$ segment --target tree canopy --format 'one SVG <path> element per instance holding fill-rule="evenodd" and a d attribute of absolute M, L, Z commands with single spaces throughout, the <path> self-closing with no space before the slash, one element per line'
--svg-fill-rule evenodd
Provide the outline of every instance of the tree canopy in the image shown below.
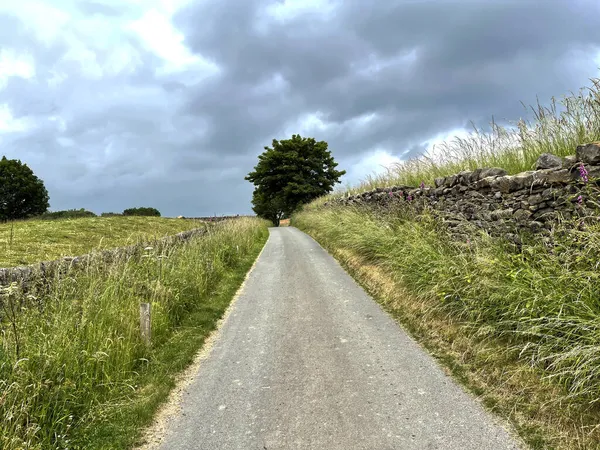
<path fill-rule="evenodd" d="M 299 135 L 293 135 L 291 139 L 279 141 L 273 138 L 272 147 L 264 147 L 265 151 L 258 157 L 259 161 L 255 168 L 244 178 L 255 185 L 252 201 L 254 212 L 259 216 L 272 221 L 277 227 L 281 218 L 288 217 L 300 206 L 332 191 L 334 186 L 346 172 L 336 170 L 337 164 L 328 148 L 327 142 L 323 141 L 318 142 L 313 138 L 303 138 Z"/>
<path fill-rule="evenodd" d="M 153 216 L 160 217 L 161 213 L 156 208 L 150 207 L 139 207 L 135 208 L 129 208 L 124 210 L 122 214 L 124 216 Z"/>
<path fill-rule="evenodd" d="M 48 193 L 43 183 L 26 164 L 23 164 L 20 160 L 8 159 L 4 155 L 0 161 L 0 221 L 23 219 L 40 215 L 47 211 L 49 204 L 49 198 Z"/>

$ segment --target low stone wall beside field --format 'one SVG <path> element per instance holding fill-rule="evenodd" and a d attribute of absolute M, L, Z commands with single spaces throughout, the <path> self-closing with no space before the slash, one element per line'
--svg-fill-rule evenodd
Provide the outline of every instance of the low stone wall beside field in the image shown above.
<path fill-rule="evenodd" d="M 325 204 L 374 204 L 384 206 L 410 205 L 418 210 L 426 207 L 443 219 L 446 224 L 458 234 L 467 233 L 467 228 L 475 226 L 496 235 L 502 234 L 514 242 L 520 242 L 519 234 L 523 232 L 546 233 L 560 216 L 566 219 L 579 217 L 583 220 L 599 219 L 600 198 L 597 181 L 600 177 L 600 142 L 577 146 L 576 155 L 562 158 L 549 154 L 542 154 L 535 165 L 537 169 L 509 176 L 503 168 L 485 168 L 467 171 L 435 180 L 435 187 L 422 186 L 418 188 L 406 186 L 393 186 L 335 199 Z"/>
<path fill-rule="evenodd" d="M 253 215 L 236 215 L 234 216 L 214 216 L 194 217 L 190 217 L 178 216 L 178 218 L 182 218 L 196 220 L 200 220 L 208 222 L 218 222 L 220 221 L 234 219 L 248 217 L 257 217 Z"/>
<path fill-rule="evenodd" d="M 41 262 L 33 265 L 4 268 L 0 268 L 0 286 L 7 286 L 15 282 L 26 292 L 45 285 L 58 275 L 74 268 L 84 268 L 92 262 L 110 263 L 115 261 L 143 255 L 146 247 L 151 246 L 155 249 L 159 249 L 163 246 L 186 241 L 206 233 L 205 227 L 186 231 L 151 242 L 141 243 L 129 246 L 104 250 L 88 254 L 72 257 L 64 257 L 57 260 Z"/>

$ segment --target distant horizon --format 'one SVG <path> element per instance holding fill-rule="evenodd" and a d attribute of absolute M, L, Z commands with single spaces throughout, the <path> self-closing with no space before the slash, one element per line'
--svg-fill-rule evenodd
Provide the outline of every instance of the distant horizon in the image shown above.
<path fill-rule="evenodd" d="M 200 215 L 191 215 L 187 216 L 182 214 L 177 215 L 177 216 L 165 215 L 159 210 L 161 213 L 161 217 L 166 218 L 178 218 L 178 216 L 183 216 L 185 218 L 195 219 L 196 218 L 226 217 L 234 217 L 238 216 L 243 217 L 256 217 L 256 213 L 248 214 L 240 214 L 236 213 L 232 214 Z M 100 217 L 102 213 L 110 213 L 115 214 L 122 215 L 122 211 L 106 211 L 98 212 L 87 208 L 83 208 L 84 210 L 89 211 L 95 214 Z M 71 210 L 78 210 L 82 208 L 77 208 L 57 209 L 49 208 L 47 212 L 53 212 Z"/>

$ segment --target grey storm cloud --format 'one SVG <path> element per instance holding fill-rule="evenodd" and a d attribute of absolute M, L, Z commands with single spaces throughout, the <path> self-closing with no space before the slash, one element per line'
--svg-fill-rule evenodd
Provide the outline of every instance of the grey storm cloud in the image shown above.
<path fill-rule="evenodd" d="M 9 76 L 0 87 L 0 106 L 7 105 L 13 118 L 27 122 L 26 128 L 0 131 L 0 152 L 24 160 L 46 181 L 53 209 L 86 207 L 97 212 L 118 211 L 131 206 L 155 206 L 166 215 L 250 214 L 251 185 L 242 178 L 251 170 L 264 146 L 297 132 L 327 141 L 341 169 L 348 169 L 347 182 L 367 175 L 365 162 L 377 151 L 404 158 L 420 154 L 436 136 L 469 126 L 469 121 L 482 126 L 494 118 L 516 120 L 526 113 L 519 101 L 531 104 L 539 97 L 543 103 L 586 85 L 598 72 L 600 37 L 596 31 L 600 4 L 594 0 L 441 0 L 323 1 L 193 0 L 181 6 L 169 20 L 182 37 L 184 46 L 198 61 L 165 70 L 165 54 L 160 55 L 126 27 L 162 2 L 47 0 L 45 4 L 63 11 L 69 18 L 54 40 L 43 38 L 29 21 L 36 8 L 15 13 L 8 7 L 0 8 L 0 48 L 30 56 L 35 66 L 34 77 Z"/>

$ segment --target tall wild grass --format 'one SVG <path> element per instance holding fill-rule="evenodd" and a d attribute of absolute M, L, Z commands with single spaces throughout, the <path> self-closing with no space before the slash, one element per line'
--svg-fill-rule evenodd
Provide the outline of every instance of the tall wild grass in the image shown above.
<path fill-rule="evenodd" d="M 508 342 L 507 351 L 516 351 L 519 356 L 547 371 L 547 376 L 558 379 L 571 394 L 591 402 L 600 402 L 600 224 L 591 225 L 584 232 L 565 224 L 553 231 L 553 246 L 530 238 L 519 251 L 508 242 L 485 235 L 474 236 L 467 242 L 457 242 L 431 217 L 424 215 L 417 220 L 409 220 L 391 210 L 382 211 L 353 207 L 338 207 L 306 212 L 296 217 L 294 223 L 322 241 L 352 250 L 366 261 L 382 268 L 394 276 L 412 294 L 428 301 L 431 308 L 442 310 L 463 321 L 481 336 L 485 335 L 501 337 Z"/>
<path fill-rule="evenodd" d="M 475 126 L 466 138 L 456 137 L 435 147 L 432 151 L 390 166 L 384 174 L 369 176 L 362 182 L 356 186 L 338 191 L 334 195 L 361 192 L 379 187 L 395 185 L 405 185 L 417 187 L 422 181 L 428 185 L 433 185 L 435 178 L 451 175 L 462 171 L 485 167 L 500 167 L 513 174 L 528 170 L 532 170 L 539 155 L 546 152 L 561 156 L 573 155 L 577 144 L 600 141 L 600 79 L 593 78 L 590 86 L 560 99 L 552 98 L 549 106 L 544 106 L 539 103 L 528 108 L 533 116 L 531 120 L 521 119 L 504 126 L 492 121 L 489 132 L 479 129 Z"/>
<path fill-rule="evenodd" d="M 157 406 L 167 395 L 174 375 L 189 363 L 206 336 L 214 327 L 268 236 L 265 221 L 243 218 L 208 227 L 208 233 L 185 244 L 172 244 L 147 249 L 141 258 L 115 262 L 109 266 L 92 263 L 86 271 L 58 276 L 52 283 L 50 292 L 42 298 L 22 295 L 17 286 L 5 287 L 0 296 L 0 448 L 12 449 L 65 448 L 127 448 L 134 441 L 140 426 L 148 422 Z M 140 337 L 139 306 L 141 302 L 152 303 L 152 343 L 147 347 Z"/>
<path fill-rule="evenodd" d="M 312 208 L 294 216 L 291 224 L 308 233 L 336 256 L 344 255 L 374 269 L 358 273 L 358 280 L 366 284 L 392 282 L 389 286 L 378 286 L 382 293 L 381 301 L 391 306 L 392 311 L 407 320 L 409 329 L 418 329 L 423 339 L 437 342 L 435 350 L 451 354 L 451 366 L 462 365 L 465 370 L 475 370 L 468 354 L 477 360 L 484 358 L 487 351 L 481 341 L 493 342 L 495 354 L 476 369 L 487 375 L 507 371 L 507 362 L 519 361 L 515 373 L 493 380 L 507 384 L 513 378 L 513 390 L 502 394 L 506 415 L 514 419 L 528 441 L 539 442 L 534 448 L 596 448 L 589 443 L 600 440 L 600 414 L 600 225 L 590 225 L 584 232 L 569 224 L 558 225 L 553 234 L 554 245 L 527 238 L 520 251 L 507 242 L 481 234 L 461 243 L 454 240 L 435 219 L 425 214 L 416 219 L 391 210 L 336 206 L 322 209 Z M 523 398 L 529 388 L 516 383 L 522 373 L 537 370 L 540 379 L 559 387 L 560 395 L 536 403 L 537 390 L 547 389 L 536 386 Z M 468 342 L 461 351 L 454 348 L 453 337 L 440 344 L 440 336 L 453 334 L 444 328 L 458 326 Z M 534 439 L 530 434 L 534 418 L 550 428 L 536 429 Z M 533 411 L 549 409 L 551 403 L 551 414 L 527 416 Z M 371 278 L 377 270 L 385 275 L 384 279 Z M 435 322 L 428 320 L 430 314 L 443 320 Z M 487 386 L 488 391 L 496 390 L 496 386 Z M 582 422 L 574 424 L 574 416 Z"/>

